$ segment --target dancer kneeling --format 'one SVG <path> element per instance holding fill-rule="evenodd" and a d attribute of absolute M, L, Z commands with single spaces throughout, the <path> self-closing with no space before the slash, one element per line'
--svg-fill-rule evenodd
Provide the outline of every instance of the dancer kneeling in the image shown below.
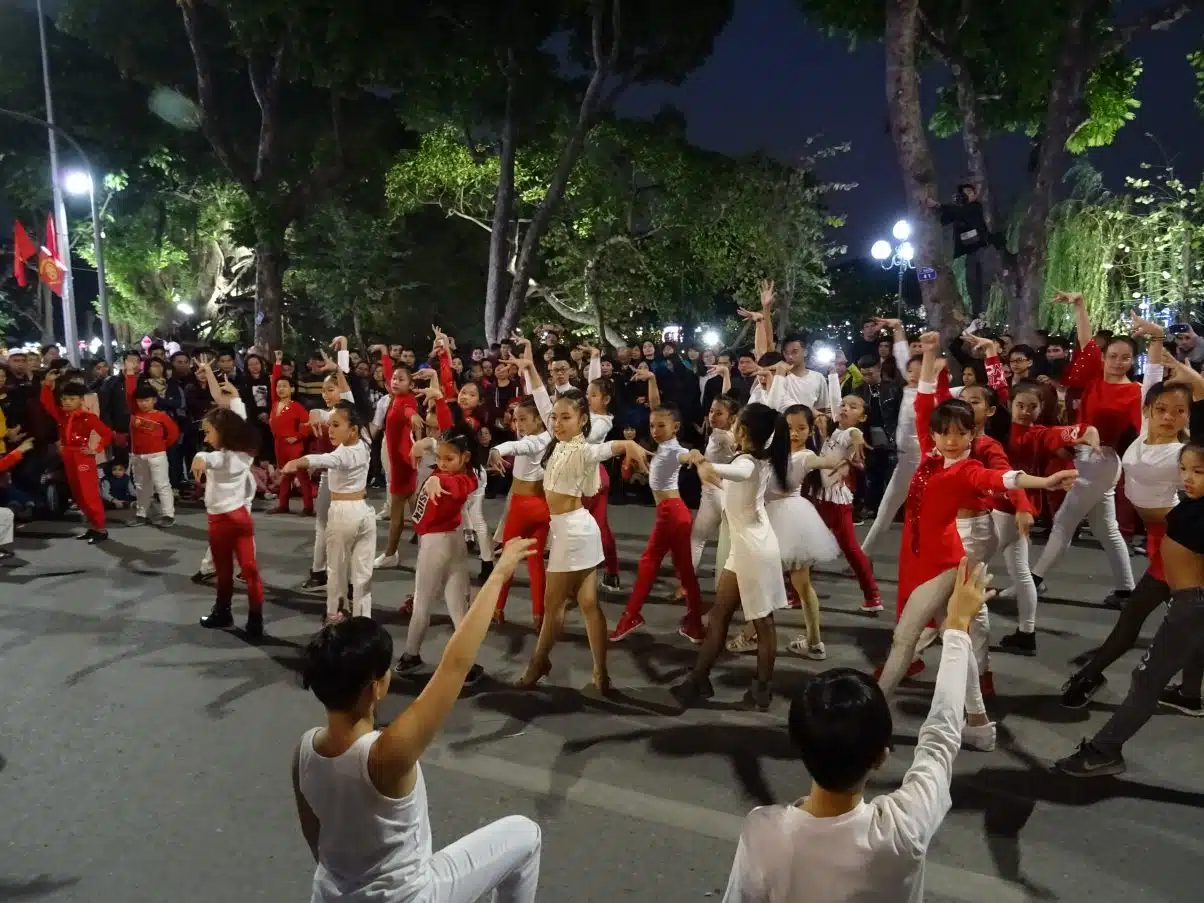
<path fill-rule="evenodd" d="M 539 876 L 541 840 L 539 826 L 523 816 L 509 816 L 484 827 L 433 853 L 426 788 L 420 759 L 451 711 L 488 630 L 500 588 L 535 545 L 532 540 L 518 539 L 507 544 L 493 571 L 448 642 L 440 662 L 422 693 L 383 730 L 374 730 L 375 705 L 389 692 L 392 639 L 385 629 L 368 618 L 357 617 L 327 626 L 310 641 L 305 653 L 304 681 L 327 709 L 327 725 L 306 732 L 293 759 L 293 784 L 301 829 L 316 863 L 312 899 L 318 903 L 395 899 L 424 903 L 473 903 L 492 894 L 496 903 L 533 903 Z"/>

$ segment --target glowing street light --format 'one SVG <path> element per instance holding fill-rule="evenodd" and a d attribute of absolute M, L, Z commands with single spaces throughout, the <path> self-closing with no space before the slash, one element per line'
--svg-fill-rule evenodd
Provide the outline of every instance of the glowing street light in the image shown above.
<path fill-rule="evenodd" d="M 93 188 L 93 182 L 91 176 L 86 171 L 78 170 L 72 170 L 64 174 L 62 178 L 62 187 L 69 195 L 80 196 L 90 194 Z"/>
<path fill-rule="evenodd" d="M 721 340 L 719 333 L 715 330 L 711 329 L 704 332 L 702 336 L 702 344 L 707 348 L 714 349 L 720 344 Z"/>
<path fill-rule="evenodd" d="M 910 224 L 905 220 L 899 220 L 893 225 L 892 234 L 897 244 L 882 240 L 875 241 L 870 250 L 871 255 L 885 269 L 896 269 L 898 274 L 898 287 L 897 298 L 898 318 L 903 319 L 903 279 L 908 270 L 914 268 L 915 248 L 909 240 L 912 232 Z"/>
<path fill-rule="evenodd" d="M 900 220 L 893 225 L 892 234 L 897 241 L 905 242 L 911 237 L 911 225 L 905 220 Z"/>
<path fill-rule="evenodd" d="M 889 242 L 882 240 L 878 240 L 873 245 L 871 249 L 871 254 L 874 259 L 882 262 L 892 256 L 892 247 Z"/>
<path fill-rule="evenodd" d="M 195 314 L 195 310 L 189 303 L 180 300 L 176 305 L 176 310 L 186 317 L 190 317 Z"/>
<path fill-rule="evenodd" d="M 897 252 L 898 254 L 904 261 L 911 262 L 914 256 L 914 248 L 911 243 L 905 241 L 898 247 Z"/>

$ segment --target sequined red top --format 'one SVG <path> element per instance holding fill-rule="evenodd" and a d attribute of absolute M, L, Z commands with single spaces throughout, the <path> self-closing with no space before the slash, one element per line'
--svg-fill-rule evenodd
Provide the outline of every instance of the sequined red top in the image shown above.
<path fill-rule="evenodd" d="M 1099 432 L 1101 445 L 1116 448 L 1125 445 L 1140 433 L 1142 413 L 1141 384 L 1136 382 L 1110 383 L 1103 379 L 1103 358 L 1098 344 L 1093 340 L 1075 355 L 1063 380 L 1064 386 L 1082 391 L 1077 412 L 1077 423 L 1095 426 Z"/>
<path fill-rule="evenodd" d="M 1021 471 L 1032 474 L 1043 474 L 1047 472 L 1050 460 L 1059 450 L 1075 446 L 1084 429 L 1082 425 L 1049 427 L 1040 425 L 1024 426 L 1013 423 L 1010 429 L 1007 453 L 1012 466 Z M 1040 489 L 1025 492 L 1035 511 L 1040 507 Z M 1065 470 L 1072 466 L 1074 462 L 1067 462 Z M 999 510 L 1006 511 L 1010 509 L 1001 506 Z"/>

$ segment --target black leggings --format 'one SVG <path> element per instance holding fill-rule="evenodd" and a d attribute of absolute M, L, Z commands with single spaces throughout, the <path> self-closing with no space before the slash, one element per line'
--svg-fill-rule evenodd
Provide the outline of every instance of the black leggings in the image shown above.
<path fill-rule="evenodd" d="M 1170 600 L 1171 593 L 1167 584 L 1146 573 L 1140 580 L 1125 602 L 1116 623 L 1106 639 L 1079 673 L 1093 678 L 1102 676 L 1104 671 L 1124 654 L 1135 646 L 1144 623 L 1157 608 Z M 1204 681 L 1204 652 L 1198 652 L 1183 669 L 1183 688 L 1187 695 L 1197 697 L 1201 696 L 1201 686 Z"/>

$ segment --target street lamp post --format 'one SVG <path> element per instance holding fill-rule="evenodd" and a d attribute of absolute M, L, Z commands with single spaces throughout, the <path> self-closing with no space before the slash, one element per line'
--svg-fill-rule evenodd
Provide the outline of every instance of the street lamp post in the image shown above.
<path fill-rule="evenodd" d="M 897 317 L 902 321 L 904 308 L 903 293 L 903 280 L 907 271 L 914 268 L 914 246 L 910 243 L 911 227 L 904 219 L 895 223 L 892 232 L 895 243 L 884 240 L 875 241 L 871 249 L 871 255 L 886 270 L 895 269 L 898 275 L 897 292 Z"/>

